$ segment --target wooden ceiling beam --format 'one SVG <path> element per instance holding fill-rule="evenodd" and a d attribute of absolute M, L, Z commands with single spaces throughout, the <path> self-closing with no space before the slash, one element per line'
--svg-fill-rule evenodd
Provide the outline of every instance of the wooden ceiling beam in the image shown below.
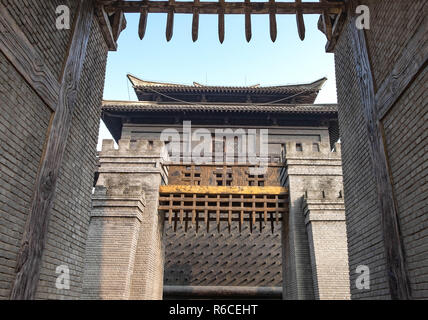
<path fill-rule="evenodd" d="M 194 1 L 178 2 L 171 3 L 171 1 L 118 1 L 114 2 L 108 1 L 99 1 L 98 5 L 104 6 L 104 9 L 108 12 L 115 12 L 119 9 L 125 13 L 140 13 L 142 8 L 147 7 L 147 13 L 169 13 L 172 6 L 175 13 L 193 14 L 195 8 L 199 8 L 199 14 L 218 14 L 219 9 L 224 9 L 224 14 L 245 14 L 247 9 L 253 14 L 270 14 L 272 7 L 271 1 L 263 2 L 223 2 L 203 2 L 195 3 Z M 341 2 L 326 2 L 275 2 L 276 14 L 294 14 L 298 13 L 305 14 L 338 14 L 345 9 L 345 3 Z"/>
<path fill-rule="evenodd" d="M 295 0 L 296 8 L 296 19 L 298 31 L 299 36 L 302 41 L 305 39 L 305 32 L 306 32 L 303 15 L 303 11 L 301 7 L 302 3 L 301 0 Z"/>

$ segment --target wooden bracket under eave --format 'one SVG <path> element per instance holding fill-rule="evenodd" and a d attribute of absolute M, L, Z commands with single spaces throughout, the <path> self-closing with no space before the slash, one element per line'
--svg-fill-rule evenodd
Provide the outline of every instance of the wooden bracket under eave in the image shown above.
<path fill-rule="evenodd" d="M 104 8 L 104 6 L 96 6 L 96 15 L 101 28 L 102 33 L 108 47 L 109 51 L 117 51 L 117 41 L 121 32 L 126 28 L 126 19 L 124 15 L 123 11 L 119 11 L 112 13 L 107 13 Z"/>
<path fill-rule="evenodd" d="M 325 48 L 326 52 L 330 53 L 334 52 L 337 41 L 342 31 L 344 25 L 347 19 L 347 14 L 344 12 L 342 12 L 336 15 L 335 15 L 332 27 L 331 35 L 331 39 L 327 41 Z M 318 29 L 322 32 L 327 36 L 327 30 L 325 30 L 325 24 L 323 20 L 323 16 L 321 15 L 318 21 Z"/>

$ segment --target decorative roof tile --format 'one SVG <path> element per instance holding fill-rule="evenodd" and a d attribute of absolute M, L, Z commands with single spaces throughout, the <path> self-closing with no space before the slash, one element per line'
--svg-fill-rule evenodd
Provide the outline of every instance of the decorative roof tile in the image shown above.
<path fill-rule="evenodd" d="M 273 104 L 269 105 L 245 104 L 211 104 L 207 103 L 201 104 L 188 104 L 160 103 L 137 101 L 103 101 L 102 106 L 102 111 L 113 111 L 136 112 L 140 111 L 149 112 L 160 112 L 183 111 L 210 112 L 268 112 L 291 113 L 337 113 L 337 104 Z"/>
<path fill-rule="evenodd" d="M 129 74 L 128 73 L 128 78 L 136 90 L 147 91 L 153 91 L 153 90 L 165 92 L 186 92 L 223 93 L 244 93 L 251 94 L 258 93 L 262 94 L 269 93 L 275 94 L 305 92 L 318 92 L 326 81 L 328 78 L 322 78 L 312 83 L 291 85 L 267 86 L 260 86 L 259 84 L 250 86 L 219 86 L 205 85 L 195 82 L 191 85 L 157 82 L 143 80 Z"/>

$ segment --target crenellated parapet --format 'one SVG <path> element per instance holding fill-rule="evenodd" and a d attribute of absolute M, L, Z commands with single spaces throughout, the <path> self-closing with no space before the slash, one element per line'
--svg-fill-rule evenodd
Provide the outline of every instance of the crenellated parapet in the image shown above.
<path fill-rule="evenodd" d="M 154 185 L 148 175 L 153 177 L 158 176 L 161 178 L 160 184 L 167 184 L 168 172 L 168 168 L 167 164 L 169 157 L 164 142 L 157 140 L 138 140 L 134 141 L 126 138 L 120 140 L 116 149 L 113 140 L 103 140 L 102 149 L 99 154 L 99 177 L 96 185 L 106 185 L 108 179 L 116 181 L 127 179 L 132 184 L 138 184 L 139 180 L 145 182 L 145 188 Z"/>
<path fill-rule="evenodd" d="M 341 143 L 336 142 L 332 151 L 328 142 L 306 142 L 308 141 L 300 142 L 290 142 L 292 141 L 286 143 L 285 154 L 285 158 L 294 158 L 315 159 L 319 158 L 328 159 L 341 159 Z"/>
<path fill-rule="evenodd" d="M 134 156 L 143 157 L 160 157 L 167 161 L 168 157 L 164 142 L 159 140 L 147 140 L 143 139 L 137 140 L 132 140 L 128 138 L 122 138 L 118 143 L 118 148 L 116 149 L 114 145 L 114 140 L 110 139 L 106 139 L 102 141 L 102 149 L 99 156 L 115 156 L 136 157 Z"/>
<path fill-rule="evenodd" d="M 163 244 L 162 239 L 164 215 L 158 212 L 159 194 L 159 186 L 168 183 L 168 156 L 164 143 L 160 141 L 121 139 L 116 149 L 113 140 L 104 140 L 99 155 L 99 175 L 92 198 L 92 208 L 87 245 L 86 265 L 85 272 L 84 298 L 92 299 L 162 299 L 163 275 Z"/>
<path fill-rule="evenodd" d="M 331 195 L 343 197 L 342 167 L 341 156 L 341 144 L 336 142 L 335 148 L 331 151 L 329 143 L 295 142 L 287 142 L 284 154 L 284 168 L 281 175 L 282 185 L 287 186 L 293 184 L 292 188 L 298 197 L 312 195 L 316 198 L 324 198 Z"/>
<path fill-rule="evenodd" d="M 290 257 L 284 264 L 284 275 L 286 297 L 294 299 L 338 299 L 349 298 L 349 282 L 344 199 L 342 173 L 341 150 L 341 143 L 336 143 L 334 149 L 330 149 L 329 143 L 297 142 L 287 142 L 283 154 L 284 167 L 281 174 L 282 185 L 288 188 L 290 201 L 289 216 L 284 222 L 284 228 L 289 230 L 286 247 L 283 252 Z"/>

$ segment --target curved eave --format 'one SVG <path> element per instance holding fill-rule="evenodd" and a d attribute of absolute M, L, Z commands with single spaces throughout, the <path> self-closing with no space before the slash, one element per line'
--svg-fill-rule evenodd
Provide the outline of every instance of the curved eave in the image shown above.
<path fill-rule="evenodd" d="M 328 79 L 324 77 L 311 83 L 291 85 L 269 86 L 264 87 L 259 85 L 251 86 L 205 86 L 195 82 L 194 85 L 186 85 L 149 81 L 143 80 L 128 74 L 128 78 L 136 91 L 147 92 L 151 92 L 155 91 L 160 92 L 165 92 L 172 93 L 170 92 L 191 93 L 232 93 L 255 94 L 277 94 L 296 93 L 300 92 L 305 93 L 317 93 Z"/>
<path fill-rule="evenodd" d="M 337 113 L 337 105 L 333 104 L 320 104 L 304 105 L 300 104 L 272 105 L 251 105 L 229 104 L 191 104 L 158 104 L 143 102 L 111 101 L 103 101 L 102 108 L 103 111 L 130 112 L 169 112 L 173 111 L 180 112 L 241 112 L 248 113 L 248 112 L 257 113 Z"/>

